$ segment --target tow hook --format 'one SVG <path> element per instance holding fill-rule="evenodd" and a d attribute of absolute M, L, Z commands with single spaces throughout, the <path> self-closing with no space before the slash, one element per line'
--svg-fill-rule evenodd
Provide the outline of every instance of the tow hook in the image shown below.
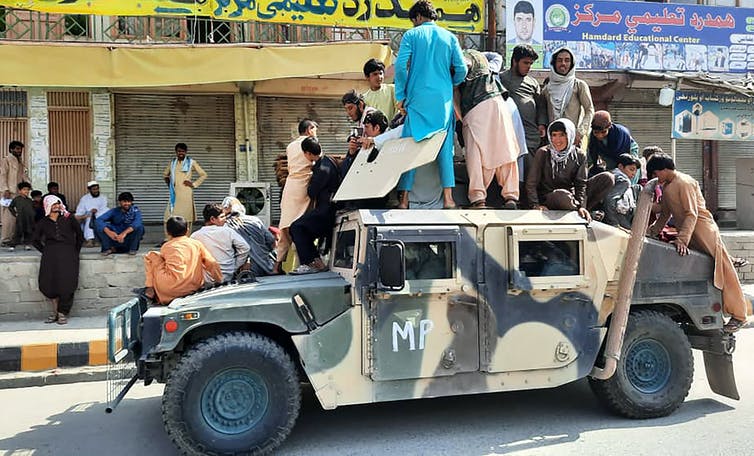
<path fill-rule="evenodd" d="M 736 346 L 736 339 L 734 334 L 725 334 L 722 339 L 723 350 L 725 354 L 731 355 L 734 353 Z"/>

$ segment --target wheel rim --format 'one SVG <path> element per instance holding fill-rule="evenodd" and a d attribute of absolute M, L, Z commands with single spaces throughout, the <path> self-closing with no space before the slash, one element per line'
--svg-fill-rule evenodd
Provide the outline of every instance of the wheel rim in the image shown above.
<path fill-rule="evenodd" d="M 231 369 L 219 373 L 212 377 L 203 390 L 201 396 L 201 411 L 204 419 L 209 426 L 219 432 L 226 434 L 239 434 L 247 431 L 256 425 L 267 411 L 269 404 L 269 391 L 266 383 L 258 373 L 248 369 Z"/>
<path fill-rule="evenodd" d="M 634 388 L 643 393 L 649 394 L 658 392 L 667 385 L 670 378 L 671 370 L 671 362 L 669 353 L 661 343 L 653 339 L 644 339 L 632 345 L 629 350 L 625 358 L 626 374 L 629 381 Z"/>

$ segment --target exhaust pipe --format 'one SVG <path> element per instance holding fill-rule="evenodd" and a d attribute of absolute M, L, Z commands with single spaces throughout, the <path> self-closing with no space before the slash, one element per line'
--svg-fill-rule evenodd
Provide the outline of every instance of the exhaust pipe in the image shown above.
<path fill-rule="evenodd" d="M 617 364 L 620 358 L 636 277 L 638 265 L 644 245 L 644 238 L 648 227 L 650 211 L 652 206 L 652 199 L 658 180 L 653 178 L 641 191 L 631 228 L 627 249 L 623 259 L 618 287 L 618 297 L 613 311 L 604 352 L 604 368 L 594 367 L 589 376 L 601 380 L 606 380 L 612 377 L 617 368 Z"/>

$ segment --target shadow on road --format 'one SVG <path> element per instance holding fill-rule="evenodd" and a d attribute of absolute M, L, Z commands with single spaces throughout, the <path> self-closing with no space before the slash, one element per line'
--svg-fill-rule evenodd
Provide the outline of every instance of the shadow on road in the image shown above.
<path fill-rule="evenodd" d="M 160 408 L 160 397 L 125 399 L 114 413 L 106 416 L 104 402 L 84 402 L 69 407 L 63 412 L 47 417 L 46 424 L 33 426 L 31 430 L 17 434 L 12 437 L 0 440 L 0 453 L 9 456 L 19 455 L 50 456 L 127 455 L 145 456 L 158 455 L 171 456 L 177 453 L 163 429 Z M 10 419 L 7 414 L 5 419 Z"/>
<path fill-rule="evenodd" d="M 481 455 L 493 453 L 508 453 L 576 441 L 585 433 L 596 430 L 670 426 L 675 424 L 689 422 L 712 414 L 733 410 L 729 406 L 712 399 L 687 400 L 672 416 L 650 420 L 630 420 L 612 415 L 600 406 L 592 394 L 585 380 L 553 389 L 419 400 L 345 407 L 330 411 L 321 410 L 315 398 L 308 394 L 298 422 L 292 434 L 281 449 L 281 454 L 354 454 L 353 442 L 358 442 L 359 454 L 450 454 Z M 318 443 L 327 448 L 317 449 Z"/>

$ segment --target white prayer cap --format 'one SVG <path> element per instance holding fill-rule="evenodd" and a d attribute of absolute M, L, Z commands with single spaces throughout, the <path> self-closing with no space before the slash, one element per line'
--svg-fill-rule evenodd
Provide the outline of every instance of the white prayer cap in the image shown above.
<path fill-rule="evenodd" d="M 87 183 L 87 188 L 90 188 L 94 186 L 98 186 L 99 185 L 97 181 L 96 180 L 92 180 Z"/>

